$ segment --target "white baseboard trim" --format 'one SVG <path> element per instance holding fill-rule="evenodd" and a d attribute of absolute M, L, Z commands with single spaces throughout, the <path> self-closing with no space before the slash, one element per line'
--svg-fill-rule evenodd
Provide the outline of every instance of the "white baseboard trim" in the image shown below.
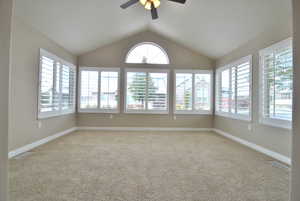
<path fill-rule="evenodd" d="M 287 157 L 283 155 L 273 151 L 265 148 L 261 146 L 257 145 L 253 143 L 237 137 L 223 131 L 219 129 L 213 129 L 216 133 L 227 138 L 239 143 L 250 148 L 262 153 L 277 160 L 289 165 L 291 165 L 291 158 Z"/>
<path fill-rule="evenodd" d="M 77 130 L 77 129 L 78 128 L 75 127 L 71 128 L 53 135 L 42 139 L 38 141 L 32 143 L 24 146 L 15 150 L 9 152 L 8 157 L 9 159 L 24 153 L 29 151 L 37 147 L 47 143 L 58 138 L 71 133 Z"/>
<path fill-rule="evenodd" d="M 103 131 L 213 131 L 213 129 L 211 128 L 173 128 L 151 127 L 77 127 L 78 130 L 86 130 Z"/>
<path fill-rule="evenodd" d="M 291 158 L 287 157 L 283 155 L 260 146 L 245 140 L 232 135 L 223 131 L 219 129 L 209 128 L 162 128 L 156 127 L 158 128 L 152 127 L 74 127 L 67 130 L 58 133 L 40 140 L 17 149 L 9 152 L 8 157 L 11 158 L 29 151 L 37 147 L 47 143 L 65 135 L 69 134 L 75 131 L 79 130 L 88 131 L 86 130 L 99 131 L 213 131 L 225 137 L 241 144 L 262 153 L 273 158 L 286 164 L 291 165 Z"/>

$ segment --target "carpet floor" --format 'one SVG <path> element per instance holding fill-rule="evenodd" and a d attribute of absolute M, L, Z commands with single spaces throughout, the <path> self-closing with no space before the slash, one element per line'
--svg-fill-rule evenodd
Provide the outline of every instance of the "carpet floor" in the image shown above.
<path fill-rule="evenodd" d="M 33 150 L 28 153 L 10 160 L 10 201 L 287 201 L 289 192 L 289 170 L 272 166 L 272 159 L 268 157 L 215 134 L 211 132 L 105 132 L 77 131 L 72 134 L 65 136 Z"/>

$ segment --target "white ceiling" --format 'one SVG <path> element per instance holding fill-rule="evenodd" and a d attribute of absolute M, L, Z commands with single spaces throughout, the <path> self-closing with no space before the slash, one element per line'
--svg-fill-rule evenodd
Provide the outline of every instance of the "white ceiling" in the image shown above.
<path fill-rule="evenodd" d="M 158 11 L 160 18 L 155 21 L 151 20 L 150 13 L 145 11 L 139 3 L 126 10 L 122 10 L 119 6 L 127 0 L 16 0 L 16 15 L 35 28 L 74 54 L 78 55 L 110 43 L 146 29 L 152 30 L 210 57 L 217 58 L 226 54 L 257 36 L 264 31 L 275 27 L 290 28 L 292 21 L 291 0 L 188 0 L 185 5 L 178 4 L 162 0 L 162 4 Z"/>

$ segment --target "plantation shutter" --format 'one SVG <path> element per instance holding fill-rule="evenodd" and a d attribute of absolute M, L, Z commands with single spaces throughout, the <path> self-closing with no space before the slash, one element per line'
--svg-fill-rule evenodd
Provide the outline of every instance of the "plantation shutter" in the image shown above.
<path fill-rule="evenodd" d="M 293 53 L 292 46 L 291 42 L 284 41 L 284 43 L 278 47 L 267 49 L 261 52 L 262 68 L 263 87 L 262 94 L 262 99 L 263 117 L 267 118 L 283 120 L 291 121 L 292 119 L 293 78 Z"/>
<path fill-rule="evenodd" d="M 45 56 L 41 56 L 41 62 L 40 83 L 40 101 L 39 99 L 40 111 L 38 112 L 49 112 L 53 111 L 58 108 L 56 103 L 58 97 L 53 94 L 55 93 L 54 89 L 55 79 L 54 81 L 55 75 L 55 61 Z"/>
<path fill-rule="evenodd" d="M 245 115 L 249 115 L 250 113 L 250 94 L 250 78 L 251 80 L 250 73 L 250 62 L 240 63 L 235 69 L 236 71 L 236 113 L 238 114 Z"/>
<path fill-rule="evenodd" d="M 215 108 L 216 112 L 220 112 L 221 110 L 222 99 L 221 96 L 221 70 L 217 70 L 216 73 L 216 83 L 215 88 L 216 86 L 215 92 L 216 90 L 215 95 Z"/>
<path fill-rule="evenodd" d="M 146 104 L 147 84 L 147 73 L 145 72 L 128 72 L 127 75 L 127 106 L 126 104 L 127 110 L 145 110 L 146 108 Z"/>
<path fill-rule="evenodd" d="M 119 73 L 117 72 L 110 72 L 104 71 L 102 72 L 101 73 L 101 79 L 100 77 L 101 83 L 100 103 L 101 110 L 102 109 L 106 110 L 117 109 L 118 105 L 118 81 Z"/>
<path fill-rule="evenodd" d="M 192 111 L 193 107 L 193 74 L 191 73 L 176 73 L 176 110 L 179 111 Z"/>
<path fill-rule="evenodd" d="M 251 106 L 251 78 L 251 56 L 247 56 L 235 62 L 217 70 L 216 77 L 216 112 L 221 115 L 235 118 L 239 119 L 250 120 L 251 118 L 250 114 Z"/>
<path fill-rule="evenodd" d="M 82 71 L 81 72 L 81 79 L 80 86 L 81 84 L 80 97 L 80 108 L 83 109 L 94 109 L 98 107 L 98 101 L 99 81 L 99 72 L 97 71 L 92 71 L 84 70 Z"/>
<path fill-rule="evenodd" d="M 39 86 L 39 107 L 38 118 L 45 118 L 75 112 L 76 81 L 76 69 L 74 65 L 68 64 L 61 59 L 44 50 L 40 49 L 40 63 Z"/>
<path fill-rule="evenodd" d="M 168 108 L 167 103 L 168 105 L 168 74 L 166 73 L 148 73 L 148 89 L 147 98 L 148 106 L 148 110 L 159 111 L 167 110 Z"/>
<path fill-rule="evenodd" d="M 194 98 L 194 110 L 198 111 L 205 110 L 210 110 L 211 104 L 211 74 L 207 74 L 203 73 L 204 74 L 194 74 Z"/>

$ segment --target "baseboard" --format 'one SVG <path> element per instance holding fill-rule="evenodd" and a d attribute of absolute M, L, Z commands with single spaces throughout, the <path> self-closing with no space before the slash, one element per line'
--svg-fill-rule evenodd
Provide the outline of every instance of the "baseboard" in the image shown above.
<path fill-rule="evenodd" d="M 42 139 L 33 143 L 29 144 L 15 150 L 9 152 L 8 157 L 8 158 L 12 158 L 18 155 L 22 154 L 31 150 L 37 147 L 47 143 L 58 138 L 73 132 L 77 130 L 76 126 L 75 128 L 74 126 L 73 128 L 71 128 L 53 135 Z"/>
<path fill-rule="evenodd" d="M 262 153 L 273 158 L 286 164 L 291 165 L 291 159 L 283 155 L 260 146 L 245 140 L 232 135 L 223 131 L 219 129 L 209 128 L 162 128 L 156 127 L 158 128 L 152 127 L 74 127 L 67 130 L 58 133 L 40 140 L 17 149 L 9 152 L 8 157 L 12 158 L 16 156 L 29 151 L 37 147 L 47 143 L 58 138 L 73 132 L 77 130 L 83 130 L 106 131 L 213 131 L 225 137 L 241 144 Z"/>
<path fill-rule="evenodd" d="M 225 137 L 241 144 L 255 150 L 264 154 L 277 160 L 289 165 L 291 165 L 291 158 L 287 157 L 283 155 L 255 144 L 245 140 L 232 135 L 223 131 L 219 129 L 213 129 L 216 133 L 221 135 Z"/>
<path fill-rule="evenodd" d="M 153 127 L 77 127 L 78 130 L 86 130 L 103 131 L 213 131 L 213 129 L 211 128 L 171 128 Z"/>

